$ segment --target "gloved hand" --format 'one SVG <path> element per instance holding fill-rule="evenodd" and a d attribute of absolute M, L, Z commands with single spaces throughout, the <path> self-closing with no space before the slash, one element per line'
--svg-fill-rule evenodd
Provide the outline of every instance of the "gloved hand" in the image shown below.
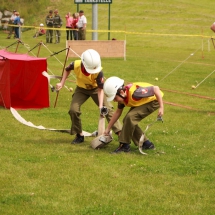
<path fill-rule="evenodd" d="M 108 114 L 108 108 L 104 106 L 101 108 L 100 109 L 100 115 L 105 116 Z"/>

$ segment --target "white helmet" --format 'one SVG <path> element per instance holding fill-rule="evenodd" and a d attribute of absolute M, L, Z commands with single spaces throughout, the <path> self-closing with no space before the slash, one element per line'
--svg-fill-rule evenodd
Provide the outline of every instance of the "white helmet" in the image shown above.
<path fill-rule="evenodd" d="M 43 27 L 45 25 L 42 23 L 41 22 L 40 27 Z"/>
<path fill-rule="evenodd" d="M 81 60 L 87 72 L 91 74 L 99 73 L 100 72 L 102 68 L 101 65 L 101 61 L 100 56 L 98 52 L 92 49 L 89 49 L 84 52 L 83 52 L 81 56 Z"/>
<path fill-rule="evenodd" d="M 125 81 L 117 77 L 113 76 L 113 77 L 108 78 L 105 82 L 103 87 L 104 93 L 107 97 L 107 101 L 112 101 L 116 95 L 117 94 L 117 90 L 122 86 L 123 86 L 124 82 Z"/>

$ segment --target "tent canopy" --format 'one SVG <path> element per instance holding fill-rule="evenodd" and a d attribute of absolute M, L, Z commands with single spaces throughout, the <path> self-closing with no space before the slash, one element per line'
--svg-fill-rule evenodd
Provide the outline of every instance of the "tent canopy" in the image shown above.
<path fill-rule="evenodd" d="M 21 109 L 36 108 L 34 109 L 49 107 L 49 93 L 48 82 L 47 78 L 42 75 L 42 71 L 47 71 L 47 63 L 46 58 L 39 58 L 30 56 L 27 54 L 23 54 L 11 53 L 5 50 L 0 50 L 0 106 L 4 106 L 6 109 L 11 107 Z"/>

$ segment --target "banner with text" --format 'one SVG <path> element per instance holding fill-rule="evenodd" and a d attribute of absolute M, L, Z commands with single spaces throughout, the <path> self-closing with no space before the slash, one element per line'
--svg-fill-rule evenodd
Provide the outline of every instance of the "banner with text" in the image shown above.
<path fill-rule="evenodd" d="M 74 0 L 74 3 L 77 4 L 112 4 L 112 0 Z"/>

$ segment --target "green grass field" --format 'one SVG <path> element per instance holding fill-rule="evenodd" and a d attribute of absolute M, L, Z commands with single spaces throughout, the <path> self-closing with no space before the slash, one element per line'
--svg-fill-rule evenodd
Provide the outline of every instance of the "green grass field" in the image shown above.
<path fill-rule="evenodd" d="M 111 31 L 111 37 L 120 40 L 126 40 L 126 60 L 116 58 L 110 59 L 102 58 L 102 66 L 106 77 L 119 76 L 127 82 L 138 81 L 143 81 L 160 86 L 164 93 L 165 110 L 164 115 L 164 123 L 156 123 L 147 132 L 147 136 L 156 145 L 156 150 L 149 151 L 147 156 L 142 156 L 132 142 L 131 147 L 131 153 L 115 155 L 109 153 L 118 146 L 117 135 L 105 149 L 93 150 L 90 145 L 92 137 L 88 137 L 84 143 L 79 145 L 70 144 L 74 137 L 68 134 L 41 130 L 26 126 L 17 121 L 8 109 L 0 108 L 0 214 L 5 215 L 21 214 L 26 215 L 30 214 L 95 215 L 99 214 L 122 215 L 157 215 L 178 214 L 191 215 L 214 214 L 215 208 L 214 192 L 215 170 L 214 158 L 215 144 L 214 138 L 215 116 L 215 102 L 214 89 L 215 77 L 214 48 L 211 38 L 215 34 L 209 29 L 214 20 L 214 3 L 208 0 L 204 1 L 167 0 L 159 2 L 154 0 L 133 2 L 117 0 L 111 6 Z M 68 113 L 72 93 L 63 87 L 59 95 L 57 107 L 53 108 L 56 94 L 50 91 L 50 108 L 38 110 L 18 110 L 19 114 L 28 121 L 49 128 L 70 128 L 70 121 Z M 31 26 L 43 22 L 48 9 L 58 8 L 63 18 L 70 7 L 71 12 L 76 10 L 76 5 L 71 1 L 38 1 L 38 7 L 41 11 L 37 18 L 35 9 L 24 26 Z M 82 121 L 84 130 L 92 132 L 97 129 L 99 111 L 90 99 L 82 106 Z M 18 52 L 25 53 L 42 40 L 45 44 L 45 37 L 33 39 L 34 29 L 22 32 L 22 40 L 25 45 L 19 45 Z M 65 51 L 55 57 L 47 58 L 49 70 L 56 75 L 60 75 L 65 58 Z M 40 49 L 40 57 L 47 57 L 53 52 L 59 51 L 65 48 L 66 33 L 62 32 L 61 44 L 50 44 Z M 99 29 L 106 31 L 108 27 L 108 5 L 98 5 Z M 88 28 L 87 39 L 91 40 L 91 23 L 92 5 L 79 5 L 79 8 L 84 10 L 88 20 Z M 7 34 L 1 29 L 0 34 L 0 48 L 2 49 L 12 44 L 15 40 L 6 40 Z M 23 1 L 19 3 L 14 3 L 13 8 L 18 8 L 21 14 L 28 14 L 32 5 L 28 2 L 22 10 Z M 139 124 L 143 129 L 157 118 L 155 112 Z M 98 33 L 99 40 L 108 39 L 108 32 Z M 75 83 L 67 81 L 66 86 L 75 88 Z M 15 52 L 16 44 L 8 48 L 8 51 Z M 34 49 L 29 55 L 36 55 L 39 49 Z M 51 80 L 52 85 L 56 84 L 56 80 Z M 199 86 L 195 89 L 191 89 L 192 85 Z M 76 59 L 68 59 L 68 63 Z"/>

